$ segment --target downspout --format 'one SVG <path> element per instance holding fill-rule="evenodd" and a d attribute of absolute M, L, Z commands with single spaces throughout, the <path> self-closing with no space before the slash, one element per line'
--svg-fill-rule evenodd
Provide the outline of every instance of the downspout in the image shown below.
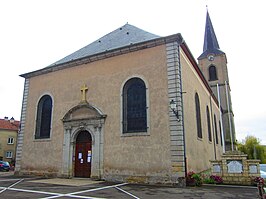
<path fill-rule="evenodd" d="M 211 95 L 210 98 L 210 103 L 211 117 L 212 122 L 213 136 L 213 141 L 214 149 L 214 153 L 215 161 L 217 159 L 216 154 L 216 148 L 215 144 L 216 140 L 215 141 L 216 138 L 214 132 L 215 134 L 214 130 L 215 132 L 214 126 L 213 115 L 212 104 L 211 99 Z"/>

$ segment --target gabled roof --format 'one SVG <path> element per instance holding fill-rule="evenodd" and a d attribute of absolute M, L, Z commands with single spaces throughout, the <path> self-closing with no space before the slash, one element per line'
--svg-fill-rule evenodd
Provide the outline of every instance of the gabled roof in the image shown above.
<path fill-rule="evenodd" d="M 205 28 L 204 43 L 203 48 L 203 52 L 198 58 L 198 59 L 202 59 L 207 57 L 208 54 L 212 53 L 216 55 L 223 54 L 225 53 L 220 50 L 220 49 L 217 38 L 215 34 L 213 26 L 208 12 L 207 10 L 206 21 Z"/>
<path fill-rule="evenodd" d="M 147 32 L 134 26 L 129 24 L 125 24 L 125 25 L 119 28 L 104 36 L 90 44 L 73 53 L 58 61 L 51 65 L 51 66 L 65 63 L 71 61 L 75 60 L 95 54 L 103 52 L 122 47 L 154 39 L 159 38 L 160 36 Z"/>
<path fill-rule="evenodd" d="M 0 130 L 9 130 L 18 131 L 19 127 L 19 121 L 14 120 L 14 122 L 12 122 L 9 120 L 4 119 L 0 119 Z"/>

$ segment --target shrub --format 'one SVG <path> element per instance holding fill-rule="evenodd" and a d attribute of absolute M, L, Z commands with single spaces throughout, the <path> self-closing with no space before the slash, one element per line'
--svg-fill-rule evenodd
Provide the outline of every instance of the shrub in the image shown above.
<path fill-rule="evenodd" d="M 196 174 L 196 173 L 192 175 L 192 177 L 195 181 L 195 185 L 197 186 L 201 186 L 202 184 L 202 179 L 200 175 L 201 174 Z"/>
<path fill-rule="evenodd" d="M 188 186 L 201 186 L 202 184 L 202 179 L 200 175 L 201 174 L 197 174 L 193 171 L 189 171 L 191 172 L 188 172 L 186 180 Z"/>
<path fill-rule="evenodd" d="M 260 177 L 255 177 L 253 181 L 256 183 L 254 184 L 258 184 L 259 183 L 264 185 L 265 181 L 264 183 L 264 178 Z"/>
<path fill-rule="evenodd" d="M 216 185 L 217 184 L 222 184 L 223 182 L 223 181 L 222 177 L 214 175 L 212 175 L 211 174 L 210 179 L 213 179 Z"/>
<path fill-rule="evenodd" d="M 222 184 L 223 182 L 223 181 L 222 177 L 214 175 L 210 175 L 210 176 L 204 178 L 203 182 L 207 184 Z"/>
<path fill-rule="evenodd" d="M 192 174 L 193 175 L 196 173 L 194 171 L 191 171 L 187 173 L 186 182 L 188 186 L 194 186 L 195 184 L 195 180 L 196 179 L 192 178 Z"/>
<path fill-rule="evenodd" d="M 215 184 L 215 183 L 214 179 L 210 178 L 204 178 L 203 181 L 205 184 Z"/>

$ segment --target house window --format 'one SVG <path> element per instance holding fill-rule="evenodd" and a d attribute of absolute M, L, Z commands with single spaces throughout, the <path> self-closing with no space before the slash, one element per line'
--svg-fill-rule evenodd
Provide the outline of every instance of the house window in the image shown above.
<path fill-rule="evenodd" d="M 196 93 L 195 96 L 195 100 L 196 116 L 197 132 L 197 134 L 198 138 L 202 138 L 202 128 L 201 119 L 200 104 L 198 93 Z"/>
<path fill-rule="evenodd" d="M 215 132 L 216 144 L 218 144 L 218 133 L 217 128 L 216 115 L 214 115 L 214 120 Z"/>
<path fill-rule="evenodd" d="M 11 151 L 7 151 L 6 154 L 6 158 L 12 158 L 13 157 L 13 153 Z"/>
<path fill-rule="evenodd" d="M 48 95 L 44 95 L 40 100 L 38 104 L 37 114 L 36 127 L 35 137 L 36 139 L 49 138 L 50 136 L 51 125 L 52 107 L 52 100 L 50 96 Z"/>
<path fill-rule="evenodd" d="M 212 141 L 211 128 L 210 117 L 209 108 L 207 105 L 206 110 L 207 121 L 208 133 L 208 138 L 211 143 Z"/>
<path fill-rule="evenodd" d="M 147 114 L 146 93 L 146 87 L 144 81 L 139 78 L 132 78 L 126 82 L 123 88 L 123 123 L 123 133 L 145 132 L 147 132 Z"/>
<path fill-rule="evenodd" d="M 8 144 L 14 144 L 14 138 L 13 137 L 9 137 L 7 143 Z"/>
<path fill-rule="evenodd" d="M 216 67 L 212 65 L 209 67 L 209 81 L 213 81 L 218 80 L 217 75 Z"/>

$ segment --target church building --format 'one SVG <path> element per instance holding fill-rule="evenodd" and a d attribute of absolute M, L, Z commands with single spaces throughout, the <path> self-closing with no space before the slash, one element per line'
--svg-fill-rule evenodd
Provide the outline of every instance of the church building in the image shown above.
<path fill-rule="evenodd" d="M 20 175 L 30 174 L 71 178 L 80 177 L 106 180 L 111 181 L 153 183 L 166 183 L 184 185 L 186 173 L 191 170 L 199 172 L 210 168 L 210 160 L 219 159 L 223 152 L 223 137 L 221 124 L 220 109 L 231 115 L 228 109 L 219 108 L 219 101 L 210 81 L 219 82 L 221 76 L 228 84 L 226 70 L 220 69 L 219 63 L 226 61 L 225 55 L 219 48 L 216 38 L 209 38 L 205 33 L 204 52 L 199 58 L 200 66 L 195 60 L 181 34 L 175 34 L 163 37 L 147 32 L 128 23 L 119 28 L 47 67 L 21 75 L 25 80 L 21 119 L 21 128 L 18 137 L 18 142 L 15 174 Z M 211 72 L 212 77 L 206 77 L 212 66 L 216 67 L 216 73 Z M 209 49 L 210 43 L 209 39 L 214 39 L 214 52 Z M 215 60 L 208 59 L 211 54 Z"/>

